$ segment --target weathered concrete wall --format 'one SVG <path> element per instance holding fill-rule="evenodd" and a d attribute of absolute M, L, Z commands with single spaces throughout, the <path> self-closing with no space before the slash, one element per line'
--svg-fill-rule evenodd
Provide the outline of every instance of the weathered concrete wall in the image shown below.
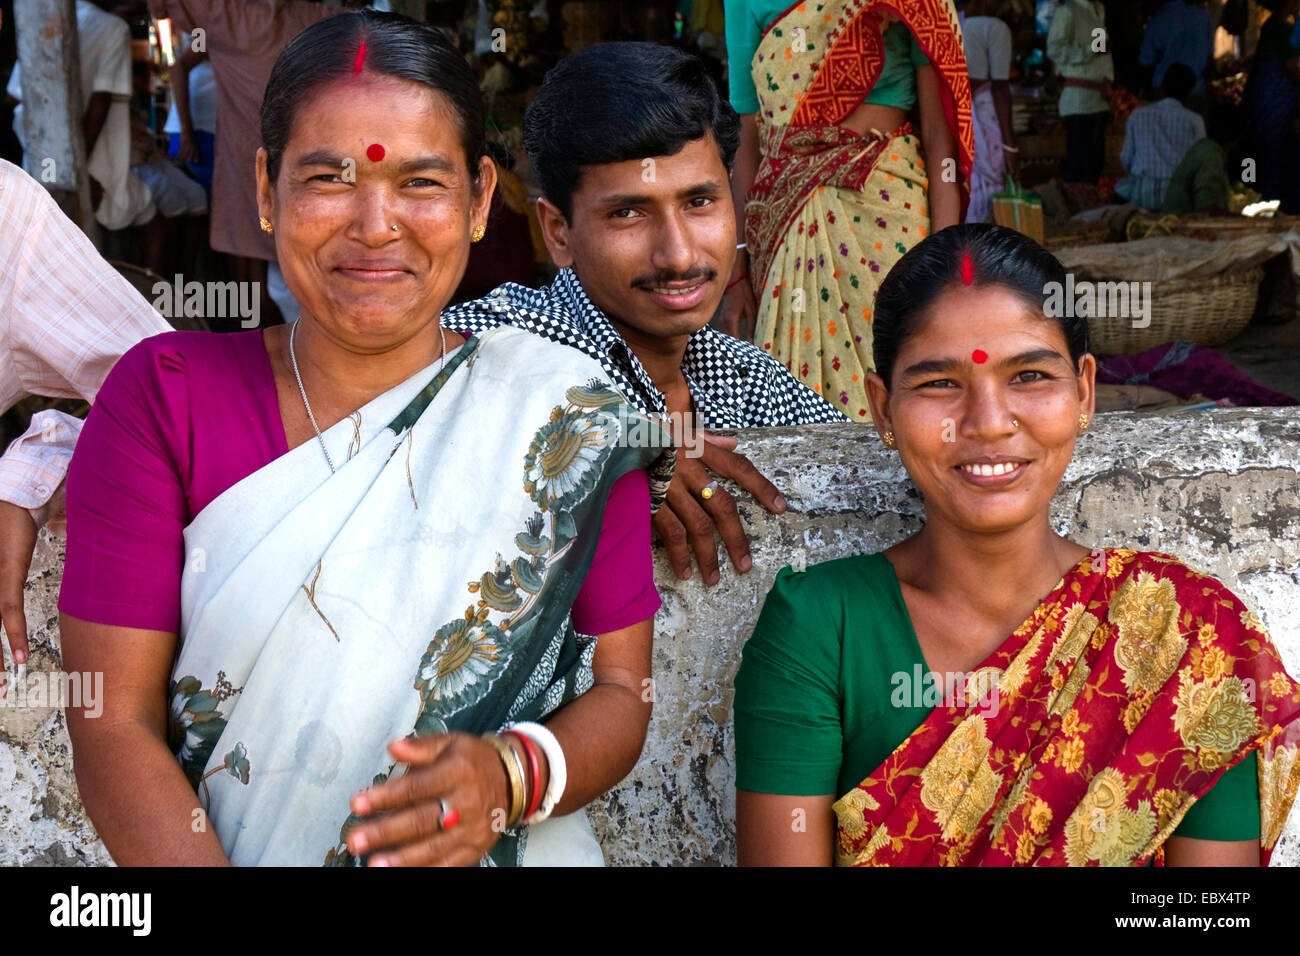
<path fill-rule="evenodd" d="M 740 577 L 725 567 L 718 587 L 676 580 L 659 554 L 656 574 L 664 604 L 656 620 L 656 709 L 644 755 L 634 773 L 589 811 L 610 864 L 728 864 L 735 861 L 731 686 L 743 646 L 776 573 L 801 551 L 808 563 L 886 547 L 920 526 L 921 504 L 894 454 L 884 450 L 871 430 L 851 425 L 741 432 L 741 448 L 781 488 L 791 507 L 780 519 L 753 505 L 741 506 L 753 539 L 754 570 Z M 1084 544 L 1168 551 L 1228 583 L 1267 624 L 1293 676 L 1300 676 L 1300 411 L 1251 409 L 1164 416 L 1104 415 L 1082 439 L 1052 510 L 1057 529 Z M 78 801 L 63 717 L 54 709 L 0 710 L 0 863 L 109 863 Z M 54 669 L 57 661 L 57 589 L 61 560 L 60 545 L 43 534 L 27 586 L 28 616 L 34 654 L 29 671 Z M 1294 813 L 1274 855 L 1274 865 L 1300 865 L 1300 813 Z"/>

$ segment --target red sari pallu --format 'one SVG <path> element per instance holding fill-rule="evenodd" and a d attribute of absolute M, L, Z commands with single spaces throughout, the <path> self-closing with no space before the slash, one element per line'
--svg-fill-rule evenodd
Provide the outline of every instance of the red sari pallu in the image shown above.
<path fill-rule="evenodd" d="M 1287 673 L 1262 623 L 1225 586 L 1165 555 L 1108 549 L 1096 552 L 1069 572 L 1033 614 L 979 667 L 964 704 L 937 708 L 864 782 L 837 801 L 837 863 L 844 865 L 1145 865 L 1153 856 L 1163 864 L 1163 845 L 1195 802 L 1229 768 L 1259 750 L 1260 862 L 1266 866 L 1300 786 L 1300 687 Z M 988 684 L 996 686 L 997 708 L 989 707 Z"/>

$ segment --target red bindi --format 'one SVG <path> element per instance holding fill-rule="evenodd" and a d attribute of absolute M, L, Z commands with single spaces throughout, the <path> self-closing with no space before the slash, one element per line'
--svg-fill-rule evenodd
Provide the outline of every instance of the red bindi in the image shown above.
<path fill-rule="evenodd" d="M 368 147 L 366 153 L 367 157 L 373 162 L 378 162 L 382 161 L 385 155 L 385 149 L 381 144 L 375 143 Z"/>
<path fill-rule="evenodd" d="M 986 352 L 977 348 L 972 353 L 971 357 L 974 363 L 979 364 L 984 364 L 987 360 L 988 356 Z"/>
<path fill-rule="evenodd" d="M 358 75 L 363 71 L 365 54 L 365 42 L 362 40 L 355 58 L 352 71 L 354 75 Z"/>
<path fill-rule="evenodd" d="M 968 253 L 963 253 L 961 264 L 961 278 L 964 285 L 969 286 L 973 283 L 974 271 L 973 263 Z"/>

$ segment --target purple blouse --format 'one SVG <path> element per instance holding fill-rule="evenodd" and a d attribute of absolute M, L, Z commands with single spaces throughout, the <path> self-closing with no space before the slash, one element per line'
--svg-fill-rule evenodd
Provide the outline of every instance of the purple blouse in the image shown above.
<path fill-rule="evenodd" d="M 59 611 L 91 622 L 175 633 L 180 624 L 180 584 L 184 561 L 183 530 L 205 506 L 230 487 L 288 451 L 272 369 L 260 329 L 228 334 L 185 331 L 164 333 L 139 342 L 118 361 L 99 392 L 77 444 L 66 483 L 67 551 Z M 653 581 L 648 478 L 639 468 L 619 478 L 612 487 L 594 560 L 572 608 L 575 629 L 584 634 L 608 633 L 652 617 L 661 602 Z"/>

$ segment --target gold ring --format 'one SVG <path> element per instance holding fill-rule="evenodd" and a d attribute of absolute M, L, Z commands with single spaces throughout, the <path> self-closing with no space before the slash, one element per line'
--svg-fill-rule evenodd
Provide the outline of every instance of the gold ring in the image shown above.
<path fill-rule="evenodd" d="M 699 495 L 702 499 L 706 501 L 711 499 L 718 489 L 718 485 L 716 479 L 700 490 Z"/>

